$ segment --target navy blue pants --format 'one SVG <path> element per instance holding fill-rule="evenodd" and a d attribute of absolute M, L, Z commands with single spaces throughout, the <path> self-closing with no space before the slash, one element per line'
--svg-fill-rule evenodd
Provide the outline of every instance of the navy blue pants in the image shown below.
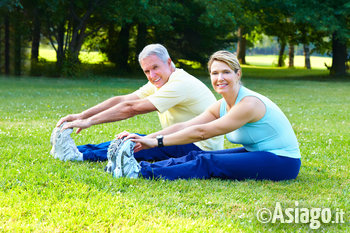
<path fill-rule="evenodd" d="M 172 146 L 168 146 L 160 148 L 153 148 L 145 150 L 142 150 L 134 154 L 134 156 L 137 161 L 156 161 L 167 160 L 165 159 L 180 157 L 189 153 L 192 151 L 203 151 L 193 143 L 190 144 Z M 111 141 L 98 144 L 90 144 L 78 146 L 78 150 L 83 154 L 83 160 L 96 161 L 103 161 L 107 160 L 107 152 Z"/>
<path fill-rule="evenodd" d="M 298 175 L 301 163 L 300 159 L 296 159 L 277 155 L 272 153 L 263 151 L 249 152 L 242 148 L 236 148 L 227 150 L 213 151 L 192 151 L 184 156 L 176 158 L 172 158 L 157 162 L 151 163 L 144 161 L 140 162 L 142 176 L 149 179 L 156 178 L 160 178 L 169 180 L 182 179 L 208 179 L 213 177 L 217 178 L 239 180 L 251 179 L 260 180 L 270 180 L 277 181 L 295 179 Z"/>

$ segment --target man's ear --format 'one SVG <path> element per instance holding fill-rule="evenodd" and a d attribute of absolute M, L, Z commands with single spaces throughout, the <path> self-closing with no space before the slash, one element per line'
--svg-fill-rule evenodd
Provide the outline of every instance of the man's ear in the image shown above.
<path fill-rule="evenodd" d="M 172 60 L 170 59 L 172 58 L 168 58 L 167 63 L 169 65 L 171 65 Z"/>

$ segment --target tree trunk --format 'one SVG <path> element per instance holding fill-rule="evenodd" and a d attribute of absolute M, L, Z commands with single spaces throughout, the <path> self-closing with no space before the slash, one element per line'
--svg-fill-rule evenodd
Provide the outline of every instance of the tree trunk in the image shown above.
<path fill-rule="evenodd" d="M 303 44 L 304 55 L 305 59 L 305 68 L 310 69 L 311 69 L 310 55 L 310 51 L 309 46 L 308 44 Z"/>
<path fill-rule="evenodd" d="M 41 27 L 41 23 L 38 16 L 34 16 L 33 24 L 32 39 L 31 56 L 31 62 L 38 62 L 39 53 L 40 37 Z"/>
<path fill-rule="evenodd" d="M 4 22 L 0 22 L 0 74 L 2 74 L 2 66 L 3 68 L 2 59 L 2 50 L 3 52 L 2 48 L 3 49 L 2 45 L 3 47 L 2 36 L 2 23 Z M 1 21 L 1 17 L 0 19 Z"/>
<path fill-rule="evenodd" d="M 136 55 L 138 55 L 146 45 L 147 41 L 146 43 L 147 32 L 147 28 L 145 24 L 139 23 L 138 26 L 137 38 L 136 45 Z"/>
<path fill-rule="evenodd" d="M 283 41 L 280 43 L 280 47 L 278 61 L 278 67 L 283 67 L 285 63 L 284 62 L 284 53 L 286 45 L 287 44 Z"/>
<path fill-rule="evenodd" d="M 339 39 L 336 32 L 334 32 L 332 36 L 332 55 L 333 53 L 332 62 L 332 66 L 330 70 L 330 74 L 333 75 L 345 75 L 346 73 L 346 64 L 347 50 L 346 43 L 342 40 Z"/>
<path fill-rule="evenodd" d="M 118 56 L 116 56 L 115 63 L 117 67 L 123 70 L 129 70 L 128 60 L 129 56 L 129 33 L 131 26 L 131 24 L 125 24 L 122 28 L 119 34 L 118 39 L 116 43 L 116 49 Z"/>
<path fill-rule="evenodd" d="M 5 49 L 4 53 L 5 59 L 5 74 L 8 75 L 10 74 L 10 31 L 9 16 L 7 15 L 6 14 L 4 19 L 5 25 Z"/>
<path fill-rule="evenodd" d="M 34 69 L 35 67 L 38 62 L 39 52 L 40 41 L 41 23 L 38 16 L 36 14 L 34 17 L 33 24 L 32 37 L 31 56 L 31 72 L 33 75 Z M 37 13 L 37 10 L 35 10 L 35 13 Z"/>
<path fill-rule="evenodd" d="M 294 68 L 294 43 L 290 42 L 289 45 L 289 68 Z"/>
<path fill-rule="evenodd" d="M 108 27 L 108 42 L 106 48 L 102 50 L 107 54 L 108 60 L 115 64 L 115 60 L 117 59 L 118 55 L 116 49 L 116 47 L 118 35 L 117 29 L 116 31 L 115 26 L 113 23 L 110 23 Z"/>
<path fill-rule="evenodd" d="M 57 70 L 60 72 L 62 68 L 65 57 L 64 42 L 64 22 L 59 24 L 57 34 L 57 50 L 56 54 L 57 62 L 56 61 Z"/>
<path fill-rule="evenodd" d="M 73 27 L 73 30 L 72 39 L 69 45 L 70 56 L 71 62 L 75 63 L 79 63 L 79 54 L 83 43 L 86 35 L 85 33 L 87 24 L 86 23 L 88 22 L 85 21 L 81 27 L 76 27 L 78 26 Z"/>
<path fill-rule="evenodd" d="M 16 76 L 20 76 L 21 74 L 21 61 L 22 55 L 21 57 L 22 45 L 22 39 L 21 26 L 18 18 L 17 16 L 15 20 L 14 18 L 14 73 Z"/>
<path fill-rule="evenodd" d="M 237 34 L 238 38 L 237 49 L 237 57 L 241 65 L 242 64 L 246 64 L 245 55 L 246 57 L 246 39 L 245 35 L 244 30 L 241 26 L 240 28 L 239 26 Z"/>

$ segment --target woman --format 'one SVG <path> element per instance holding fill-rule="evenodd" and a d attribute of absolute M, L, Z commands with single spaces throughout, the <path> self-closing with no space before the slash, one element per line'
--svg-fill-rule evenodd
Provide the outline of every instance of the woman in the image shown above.
<path fill-rule="evenodd" d="M 180 178 L 187 179 L 192 178 L 207 179 L 213 177 L 238 180 L 249 179 L 278 181 L 283 180 L 295 179 L 298 175 L 301 163 L 300 158 L 300 153 L 297 140 L 289 121 L 280 109 L 268 98 L 246 88 L 240 82 L 242 71 L 239 63 L 235 55 L 227 51 L 218 51 L 212 55 L 208 63 L 208 67 L 212 85 L 215 91 L 224 97 L 208 108 L 204 113 L 189 121 L 177 124 L 153 134 L 144 137 L 132 134 L 125 137 L 136 143 L 135 151 L 156 147 L 186 144 L 225 134 L 230 142 L 243 145 L 244 147 L 217 151 L 193 151 L 182 157 L 170 159 L 152 163 L 142 161 L 140 175 L 146 178 L 162 178 L 172 180 Z M 120 138 L 126 134 L 120 134 Z"/>

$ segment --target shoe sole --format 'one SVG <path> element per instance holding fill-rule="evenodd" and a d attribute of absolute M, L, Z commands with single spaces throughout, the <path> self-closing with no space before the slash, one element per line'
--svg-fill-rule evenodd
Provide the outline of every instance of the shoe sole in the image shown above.
<path fill-rule="evenodd" d="M 65 161 L 70 160 L 65 156 L 69 153 L 66 153 L 67 149 L 67 145 L 64 144 L 70 139 L 70 135 L 73 131 L 73 129 L 69 128 L 62 131 L 61 132 L 61 128 L 59 132 L 60 132 L 57 138 L 55 146 L 55 158 L 57 158 L 63 161 Z M 74 141 L 73 142 L 74 144 Z"/>
<path fill-rule="evenodd" d="M 134 143 L 130 141 L 123 143 L 122 145 L 118 151 L 116 161 L 117 166 L 116 167 L 113 173 L 113 176 L 118 178 L 121 177 L 137 178 L 138 175 L 137 175 L 140 170 L 140 166 L 137 162 L 132 154 L 132 151 L 134 147 Z M 136 171 L 130 170 L 135 166 L 137 167 Z M 126 168 L 130 168 L 127 171 Z M 135 174 L 131 173 L 135 172 Z"/>
<path fill-rule="evenodd" d="M 114 140 L 113 140 L 108 148 L 107 155 L 108 161 L 107 166 L 103 169 L 108 173 L 113 173 L 113 172 L 116 167 L 116 159 L 119 147 L 122 142 L 122 139 L 116 139 Z"/>

